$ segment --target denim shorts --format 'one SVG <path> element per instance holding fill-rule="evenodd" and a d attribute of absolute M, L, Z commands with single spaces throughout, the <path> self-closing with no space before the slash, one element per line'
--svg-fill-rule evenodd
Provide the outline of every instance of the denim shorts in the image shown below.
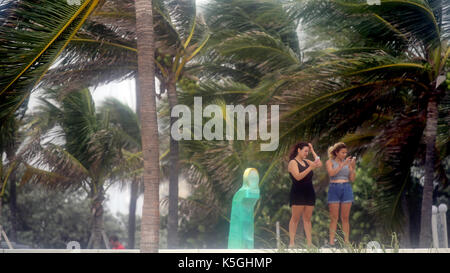
<path fill-rule="evenodd" d="M 353 195 L 352 186 L 350 182 L 346 182 L 344 183 L 331 183 L 329 184 L 328 197 L 328 203 L 346 203 L 353 202 L 354 198 Z"/>

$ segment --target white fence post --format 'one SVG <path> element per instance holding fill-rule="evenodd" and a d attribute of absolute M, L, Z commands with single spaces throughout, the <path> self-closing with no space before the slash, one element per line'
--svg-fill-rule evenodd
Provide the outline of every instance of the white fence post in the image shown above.
<path fill-rule="evenodd" d="M 439 204 L 438 210 L 439 214 L 441 231 L 442 237 L 440 241 L 440 242 L 444 243 L 441 246 L 441 247 L 446 248 L 448 248 L 448 239 L 447 222 L 446 217 L 447 207 L 445 204 L 441 204 L 440 206 Z"/>
<path fill-rule="evenodd" d="M 431 222 L 432 227 L 432 231 L 433 247 L 435 248 L 439 248 L 438 232 L 437 227 L 437 215 L 438 209 L 437 207 L 433 205 L 432 208 L 432 224 Z"/>
<path fill-rule="evenodd" d="M 277 245 L 277 249 L 280 249 L 281 245 L 280 238 L 280 228 L 279 221 L 277 221 L 276 224 L 276 237 Z"/>

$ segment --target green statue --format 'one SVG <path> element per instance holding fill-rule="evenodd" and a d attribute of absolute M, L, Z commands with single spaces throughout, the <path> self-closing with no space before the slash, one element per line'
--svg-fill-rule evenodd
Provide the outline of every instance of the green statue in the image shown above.
<path fill-rule="evenodd" d="M 254 248 L 254 207 L 260 196 L 259 185 L 259 176 L 258 171 L 254 168 L 247 168 L 244 173 L 243 178 L 243 185 L 234 196 L 232 201 L 232 205 L 229 236 L 228 245 L 228 249 L 250 249 Z"/>

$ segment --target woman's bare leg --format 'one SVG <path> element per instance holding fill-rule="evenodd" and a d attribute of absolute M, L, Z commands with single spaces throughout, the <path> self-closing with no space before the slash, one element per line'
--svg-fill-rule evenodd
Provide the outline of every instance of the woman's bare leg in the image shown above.
<path fill-rule="evenodd" d="M 330 245 L 334 245 L 335 233 L 336 233 L 337 225 L 339 214 L 339 208 L 340 204 L 338 203 L 331 203 L 329 204 L 330 220 L 329 237 L 330 239 L 329 243 Z"/>
<path fill-rule="evenodd" d="M 294 246 L 294 242 L 298 224 L 301 216 L 304 210 L 305 206 L 298 206 L 292 205 L 291 210 L 292 210 L 292 214 L 289 225 L 289 231 L 290 241 L 289 246 Z"/>
<path fill-rule="evenodd" d="M 349 219 L 350 212 L 352 203 L 350 202 L 348 203 L 342 203 L 341 206 L 341 214 L 342 228 L 343 230 L 345 243 L 349 243 L 349 234 L 350 230 Z"/>
<path fill-rule="evenodd" d="M 311 234 L 312 230 L 311 219 L 314 208 L 314 206 L 305 206 L 304 212 L 303 215 L 303 220 L 304 228 L 308 246 L 312 246 L 312 238 Z"/>

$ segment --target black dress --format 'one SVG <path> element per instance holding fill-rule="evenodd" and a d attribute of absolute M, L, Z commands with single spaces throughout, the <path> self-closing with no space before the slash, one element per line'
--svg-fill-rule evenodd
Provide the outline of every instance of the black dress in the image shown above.
<path fill-rule="evenodd" d="M 292 184 L 290 194 L 290 206 L 295 205 L 301 205 L 314 206 L 316 198 L 314 188 L 312 183 L 313 171 L 310 171 L 303 179 L 297 180 L 293 177 L 291 173 L 289 173 L 291 178 Z M 306 166 L 304 167 L 295 159 L 294 159 L 297 163 L 300 173 L 307 169 L 309 166 L 307 162 L 303 161 Z"/>

